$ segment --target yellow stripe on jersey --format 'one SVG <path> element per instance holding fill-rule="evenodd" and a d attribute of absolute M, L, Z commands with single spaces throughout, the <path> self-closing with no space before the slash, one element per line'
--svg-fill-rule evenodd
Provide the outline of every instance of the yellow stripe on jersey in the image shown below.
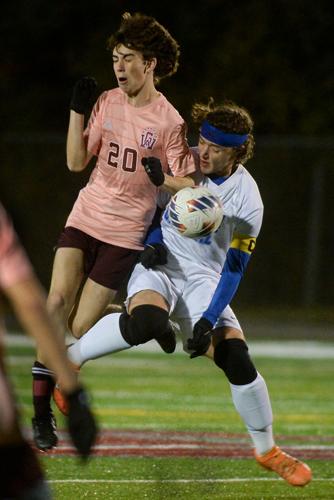
<path fill-rule="evenodd" d="M 256 238 L 242 235 L 234 235 L 234 236 L 230 245 L 231 248 L 234 248 L 250 254 L 252 253 L 255 247 L 256 243 Z"/>

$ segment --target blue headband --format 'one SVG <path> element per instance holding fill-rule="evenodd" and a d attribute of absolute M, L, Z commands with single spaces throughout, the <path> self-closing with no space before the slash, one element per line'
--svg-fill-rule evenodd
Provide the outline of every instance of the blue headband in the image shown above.
<path fill-rule="evenodd" d="M 244 135 L 233 133 L 226 133 L 217 128 L 213 126 L 206 120 L 202 122 L 200 133 L 203 137 L 209 141 L 221 146 L 230 147 L 236 147 L 240 146 L 245 143 L 248 138 L 248 134 L 242 134 Z"/>

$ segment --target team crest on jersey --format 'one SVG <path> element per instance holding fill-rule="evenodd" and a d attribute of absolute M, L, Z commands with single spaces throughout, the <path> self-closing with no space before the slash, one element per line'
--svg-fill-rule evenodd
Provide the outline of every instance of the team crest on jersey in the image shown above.
<path fill-rule="evenodd" d="M 105 129 L 108 130 L 112 130 L 112 121 L 111 119 L 107 119 L 103 122 L 105 123 L 103 124 Z"/>
<path fill-rule="evenodd" d="M 142 133 L 141 136 L 141 147 L 145 148 L 146 149 L 152 149 L 157 140 L 158 136 L 158 135 L 157 131 L 151 128 L 145 128 Z"/>

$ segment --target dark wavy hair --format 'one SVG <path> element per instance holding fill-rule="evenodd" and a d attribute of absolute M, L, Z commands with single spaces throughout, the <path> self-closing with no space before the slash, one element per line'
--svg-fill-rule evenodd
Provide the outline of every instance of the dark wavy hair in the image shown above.
<path fill-rule="evenodd" d="M 177 71 L 180 52 L 178 43 L 176 41 L 165 28 L 152 17 L 144 15 L 140 13 L 131 14 L 127 12 L 122 15 L 122 21 L 118 31 L 110 36 L 107 42 L 107 48 L 112 51 L 117 45 L 122 44 L 128 48 L 135 50 L 142 53 L 144 60 L 148 61 L 153 58 L 157 58 L 157 64 L 154 72 L 155 82 L 173 74 Z"/>
<path fill-rule="evenodd" d="M 248 139 L 244 144 L 235 148 L 237 151 L 237 155 L 236 162 L 240 162 L 244 164 L 251 158 L 253 157 L 255 144 L 253 133 L 253 129 L 254 125 L 253 120 L 247 110 L 230 100 L 225 100 L 217 106 L 211 96 L 207 104 L 199 103 L 195 103 L 192 108 L 192 117 L 195 123 L 201 124 L 205 120 L 218 129 L 227 133 L 248 134 Z"/>

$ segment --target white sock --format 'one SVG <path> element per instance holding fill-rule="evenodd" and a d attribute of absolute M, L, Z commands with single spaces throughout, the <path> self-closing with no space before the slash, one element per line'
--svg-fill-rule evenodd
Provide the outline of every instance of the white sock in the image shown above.
<path fill-rule="evenodd" d="M 124 340 L 119 327 L 119 319 L 121 315 L 120 313 L 112 313 L 102 318 L 85 334 L 74 344 L 68 348 L 68 357 L 75 365 L 80 366 L 88 360 L 95 359 L 107 354 L 124 350 L 133 347 Z"/>
<path fill-rule="evenodd" d="M 257 454 L 263 454 L 272 449 L 275 444 L 272 429 L 272 423 L 273 419 L 271 405 L 266 384 L 262 376 L 258 373 L 257 378 L 249 384 L 243 385 L 236 385 L 230 384 L 234 404 L 236 409 L 245 423 L 256 450 Z"/>

